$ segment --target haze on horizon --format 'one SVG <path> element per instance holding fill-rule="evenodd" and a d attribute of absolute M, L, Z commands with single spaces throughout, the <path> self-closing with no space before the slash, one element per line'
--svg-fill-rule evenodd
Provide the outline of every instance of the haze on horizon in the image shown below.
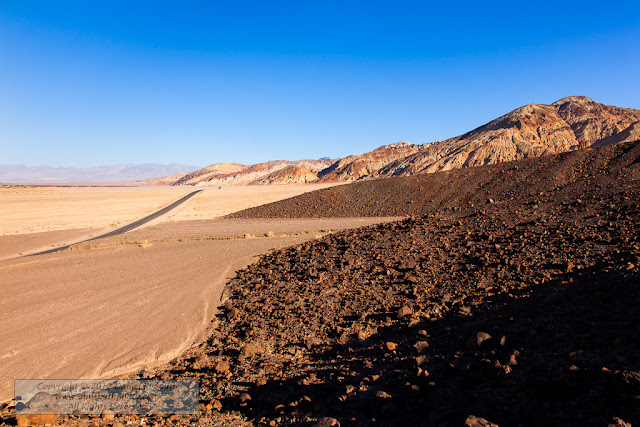
<path fill-rule="evenodd" d="M 109 164 L 146 163 L 202 165 L 219 162 L 255 163 L 275 159 L 294 159 L 347 156 L 399 141 L 425 143 L 457 136 L 527 103 L 551 103 L 566 96 L 583 95 L 608 105 L 640 109 L 640 57 L 635 53 L 640 42 L 639 4 L 629 1 L 601 4 L 582 2 L 492 3 L 458 2 L 452 5 L 427 5 L 422 2 L 324 2 L 318 5 L 295 2 L 192 3 L 177 5 L 166 2 L 28 2 L 9 0 L 0 3 L 0 164 L 14 164 L 87 167 Z"/>

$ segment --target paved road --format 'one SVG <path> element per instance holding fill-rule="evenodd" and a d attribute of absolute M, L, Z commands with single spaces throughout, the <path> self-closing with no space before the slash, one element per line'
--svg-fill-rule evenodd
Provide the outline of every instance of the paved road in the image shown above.
<path fill-rule="evenodd" d="M 128 232 L 145 224 L 152 220 L 157 218 L 167 213 L 202 191 L 203 190 L 197 190 L 192 192 L 167 206 L 149 215 L 117 229 L 95 237 L 78 242 L 35 253 L 27 255 L 25 256 L 32 256 L 52 253 L 66 249 L 73 245 L 103 238 L 122 234 Z"/>

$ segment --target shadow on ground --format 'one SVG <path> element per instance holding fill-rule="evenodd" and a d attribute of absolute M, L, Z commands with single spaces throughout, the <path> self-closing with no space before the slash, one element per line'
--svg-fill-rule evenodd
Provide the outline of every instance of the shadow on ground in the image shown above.
<path fill-rule="evenodd" d="M 304 424 L 304 420 L 329 416 L 339 419 L 343 425 L 463 425 L 466 417 L 473 414 L 500 425 L 564 426 L 569 425 L 606 425 L 615 416 L 632 423 L 640 421 L 640 344 L 640 318 L 638 310 L 640 279 L 637 269 L 629 270 L 622 269 L 604 273 L 596 266 L 585 271 L 567 273 L 546 284 L 534 287 L 527 297 L 500 295 L 469 315 L 449 314 L 436 320 L 416 323 L 407 322 L 379 329 L 377 334 L 361 341 L 355 337 L 346 344 L 314 347 L 305 373 L 286 381 L 273 381 L 261 387 L 249 385 L 250 402 L 237 407 L 255 420 L 280 418 Z M 477 345 L 477 332 L 484 332 L 493 337 Z M 378 312 L 371 316 L 396 316 L 391 312 Z"/>

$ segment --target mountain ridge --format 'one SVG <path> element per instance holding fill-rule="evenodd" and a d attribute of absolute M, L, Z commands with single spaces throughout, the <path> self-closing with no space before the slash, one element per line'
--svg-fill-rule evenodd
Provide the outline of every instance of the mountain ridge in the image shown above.
<path fill-rule="evenodd" d="M 274 160 L 251 165 L 246 165 L 235 163 L 216 163 L 180 176 L 170 177 L 169 184 L 176 185 L 213 186 L 230 185 L 277 185 L 313 182 L 317 181 L 317 173 L 334 163 L 335 159 L 318 160 L 308 159 L 294 161 L 284 160 Z M 161 185 L 164 178 L 153 181 Z"/>
<path fill-rule="evenodd" d="M 352 155 L 332 161 L 327 159 L 291 161 L 281 160 L 246 166 L 237 164 L 215 164 L 184 175 L 162 179 L 173 185 L 272 185 L 284 183 L 327 182 L 343 182 L 415 175 L 505 162 L 640 139 L 640 110 L 605 105 L 585 96 L 568 96 L 560 99 L 551 104 L 528 104 L 515 109 L 487 123 L 461 135 L 444 140 L 423 144 L 415 144 L 408 142 L 398 142 L 382 146 L 362 154 Z M 226 170 L 221 170 L 220 165 L 226 165 Z M 309 171 L 304 172 L 289 165 Z M 264 178 L 275 173 L 268 179 Z"/>
<path fill-rule="evenodd" d="M 490 164 L 539 156 L 633 140 L 640 138 L 640 110 L 603 105 L 585 96 L 564 97 L 552 104 L 529 104 L 518 108 L 488 123 L 462 135 L 445 140 L 421 145 L 414 153 L 402 158 L 396 159 L 374 173 L 360 175 L 355 179 L 371 179 L 395 176 L 404 176 Z M 333 174 L 328 180 L 352 180 L 353 176 L 346 174 Z M 371 152 L 358 157 L 354 160 L 364 162 Z"/>

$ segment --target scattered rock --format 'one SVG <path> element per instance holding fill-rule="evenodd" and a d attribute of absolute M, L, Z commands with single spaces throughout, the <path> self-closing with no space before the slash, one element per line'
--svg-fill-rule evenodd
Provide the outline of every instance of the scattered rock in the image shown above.
<path fill-rule="evenodd" d="M 239 313 L 238 309 L 234 307 L 232 307 L 227 313 L 227 317 L 229 320 L 233 319 L 237 317 Z"/>
<path fill-rule="evenodd" d="M 248 343 L 248 344 L 243 345 L 240 350 L 240 355 L 243 357 L 251 357 L 255 355 L 260 353 L 260 350 L 258 346 L 252 343 Z"/>
<path fill-rule="evenodd" d="M 490 422 L 483 418 L 478 417 L 471 415 L 466 419 L 465 424 L 466 427 L 498 427 L 498 425 Z"/>
<path fill-rule="evenodd" d="M 314 425 L 313 423 L 313 427 L 340 427 L 340 424 L 338 420 L 334 418 L 329 417 L 325 417 L 320 419 Z"/>
<path fill-rule="evenodd" d="M 102 419 L 107 420 L 112 420 L 115 418 L 115 414 L 112 410 L 106 409 L 104 410 L 103 410 L 101 415 Z"/>
<path fill-rule="evenodd" d="M 414 346 L 415 349 L 420 353 L 421 353 L 426 350 L 429 346 L 429 345 L 427 341 L 418 341 Z"/>
<path fill-rule="evenodd" d="M 219 373 L 223 374 L 228 372 L 230 368 L 230 365 L 228 361 L 224 360 L 219 360 L 216 364 L 215 366 L 215 370 Z"/>
<path fill-rule="evenodd" d="M 467 343 L 468 347 L 472 349 L 476 348 L 480 348 L 487 345 L 486 344 L 493 338 L 488 333 L 482 332 L 477 332 L 476 334 L 469 339 Z"/>
<path fill-rule="evenodd" d="M 398 318 L 402 318 L 405 317 L 410 316 L 413 314 L 413 310 L 409 307 L 408 306 L 404 306 L 398 310 L 397 315 Z"/>
<path fill-rule="evenodd" d="M 611 423 L 608 424 L 608 427 L 632 427 L 632 423 L 628 423 L 617 417 L 614 417 Z"/>
<path fill-rule="evenodd" d="M 381 390 L 380 390 L 376 392 L 376 397 L 383 399 L 390 399 L 392 396 L 386 392 Z"/>
<path fill-rule="evenodd" d="M 199 352 L 191 350 L 156 375 L 172 378 L 196 377 L 200 380 L 203 403 L 218 399 L 260 425 L 308 425 L 327 413 L 350 425 L 454 425 L 464 420 L 470 395 L 489 418 L 502 424 L 527 425 L 534 419 L 542 425 L 562 425 L 565 420 L 580 420 L 606 426 L 612 414 L 632 414 L 639 394 L 635 381 L 638 344 L 634 334 L 640 318 L 636 305 L 640 297 L 638 270 L 625 268 L 630 263 L 640 266 L 640 180 L 640 142 L 518 162 L 517 174 L 513 164 L 469 169 L 375 183 L 363 181 L 297 197 L 295 204 L 313 200 L 318 209 L 306 209 L 322 216 L 331 212 L 343 217 L 356 209 L 369 215 L 403 214 L 397 206 L 414 205 L 413 218 L 325 235 L 316 241 L 272 251 L 238 273 L 228 284 L 229 301 L 217 319 L 220 326 Z M 295 212 L 292 200 L 265 206 L 261 212 Z M 489 206 L 483 202 L 497 193 L 501 202 Z M 260 347 L 259 357 L 245 346 L 251 343 Z M 239 402 L 244 392 L 251 393 L 251 401 Z M 524 401 L 523 389 L 531 390 L 531 399 Z M 229 321 L 226 315 L 234 308 L 239 312 Z M 304 404 L 300 395 L 307 394 L 313 402 Z M 227 361 L 226 369 L 217 370 L 219 361 Z M 578 195 L 583 202 L 578 206 L 573 203 Z M 484 214 L 470 205 L 484 207 Z M 572 363 L 581 370 L 571 372 Z"/>

